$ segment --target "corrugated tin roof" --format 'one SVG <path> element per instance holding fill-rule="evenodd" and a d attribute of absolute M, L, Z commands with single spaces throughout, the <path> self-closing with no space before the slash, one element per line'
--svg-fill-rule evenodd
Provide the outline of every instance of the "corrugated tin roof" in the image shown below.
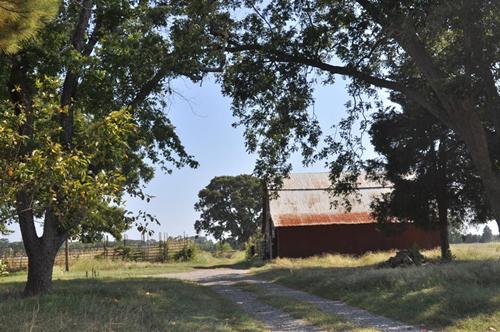
<path fill-rule="evenodd" d="M 338 224 L 371 223 L 375 222 L 371 216 L 370 204 L 374 198 L 385 192 L 389 192 L 391 189 L 383 186 L 379 183 L 368 180 L 363 176 L 358 180 L 360 190 L 357 199 L 354 195 L 349 198 L 352 205 L 352 210 L 348 213 L 344 207 L 340 205 L 337 207 L 331 205 L 334 199 L 326 189 L 330 186 L 328 173 L 296 173 L 291 175 L 288 179 L 284 180 L 284 186 L 278 193 L 279 197 L 270 201 L 270 212 L 275 227 L 317 225 Z"/>

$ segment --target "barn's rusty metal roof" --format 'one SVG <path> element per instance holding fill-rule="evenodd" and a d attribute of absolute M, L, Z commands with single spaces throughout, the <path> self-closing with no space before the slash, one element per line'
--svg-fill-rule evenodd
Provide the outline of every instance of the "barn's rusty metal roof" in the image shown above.
<path fill-rule="evenodd" d="M 353 196 L 348 197 L 352 205 L 352 210 L 348 213 L 343 205 L 333 206 L 332 203 L 335 200 L 327 190 L 330 185 L 330 181 L 327 173 L 292 173 L 289 178 L 284 180 L 284 184 L 282 188 L 278 193 L 279 197 L 270 201 L 270 213 L 275 227 L 339 224 L 350 224 L 371 223 L 375 222 L 371 216 L 370 204 L 374 197 L 391 190 L 389 187 L 385 187 L 379 183 L 368 180 L 362 175 L 358 180 L 358 185 L 360 189 L 357 197 Z"/>

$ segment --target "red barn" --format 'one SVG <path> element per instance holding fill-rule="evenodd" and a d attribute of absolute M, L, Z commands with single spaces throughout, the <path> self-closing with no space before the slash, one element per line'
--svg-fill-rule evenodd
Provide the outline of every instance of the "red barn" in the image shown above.
<path fill-rule="evenodd" d="M 386 225 L 382 231 L 371 215 L 370 204 L 375 197 L 391 190 L 378 183 L 361 178 L 358 182 L 360 190 L 358 196 L 349 198 L 353 208 L 348 213 L 343 206 L 333 207 L 331 195 L 327 190 L 330 184 L 328 173 L 300 173 L 291 175 L 284 182 L 282 189 L 278 193 L 278 198 L 265 201 L 263 230 L 266 244 L 265 254 L 268 258 L 281 257 L 305 257 L 325 253 L 362 254 L 368 251 L 377 251 L 393 249 L 405 249 L 415 245 L 422 249 L 436 248 L 439 244 L 439 230 L 424 230 L 407 223 L 394 223 Z"/>

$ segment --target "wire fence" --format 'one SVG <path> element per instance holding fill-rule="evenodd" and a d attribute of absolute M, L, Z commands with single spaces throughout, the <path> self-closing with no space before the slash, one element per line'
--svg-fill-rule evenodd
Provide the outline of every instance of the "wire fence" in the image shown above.
<path fill-rule="evenodd" d="M 180 252 L 189 248 L 193 245 L 193 241 L 187 238 L 169 238 L 161 239 L 158 241 L 149 240 L 145 241 L 103 242 L 91 245 L 86 245 L 76 242 L 68 242 L 68 266 L 71 262 L 82 259 L 94 259 L 98 258 L 105 259 L 119 259 L 135 261 L 162 262 L 166 262 L 175 259 Z M 24 250 L 15 252 L 8 248 L 0 253 L 1 260 L 7 266 L 7 270 L 11 272 L 23 270 L 27 269 L 28 263 L 28 258 Z M 55 265 L 66 265 L 66 257 L 65 246 L 63 245 L 57 255 L 55 261 Z"/>

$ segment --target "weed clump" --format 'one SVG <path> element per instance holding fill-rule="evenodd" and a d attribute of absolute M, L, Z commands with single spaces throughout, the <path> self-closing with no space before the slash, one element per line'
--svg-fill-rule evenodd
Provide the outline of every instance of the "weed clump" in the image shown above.
<path fill-rule="evenodd" d="M 5 276 L 9 274 L 9 272 L 7 270 L 8 268 L 6 264 L 1 260 L 0 261 L 0 277 L 3 276 Z"/>
<path fill-rule="evenodd" d="M 378 267 L 381 268 L 385 268 L 389 267 L 394 268 L 399 267 L 420 266 L 427 263 L 427 258 L 423 255 L 420 252 L 417 247 L 412 248 L 398 251 L 395 256 L 391 257 L 386 261 L 379 264 Z"/>
<path fill-rule="evenodd" d="M 216 249 L 214 253 L 213 254 L 214 257 L 219 258 L 230 258 L 233 256 L 234 252 L 234 250 L 228 242 L 218 242 L 220 243 L 216 244 Z"/>

